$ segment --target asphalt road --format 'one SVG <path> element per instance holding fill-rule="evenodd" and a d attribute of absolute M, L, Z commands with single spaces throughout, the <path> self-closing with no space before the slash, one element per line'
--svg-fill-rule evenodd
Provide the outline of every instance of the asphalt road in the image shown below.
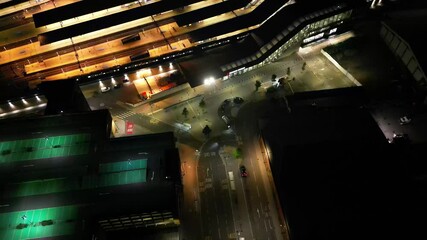
<path fill-rule="evenodd" d="M 231 191 L 226 171 L 225 166 L 218 153 L 219 147 L 219 143 L 214 139 L 210 139 L 201 150 L 198 166 L 198 174 L 201 210 L 202 228 L 202 238 L 210 237 L 212 239 L 227 239 L 230 234 L 234 233 L 235 230 L 231 200 Z"/>

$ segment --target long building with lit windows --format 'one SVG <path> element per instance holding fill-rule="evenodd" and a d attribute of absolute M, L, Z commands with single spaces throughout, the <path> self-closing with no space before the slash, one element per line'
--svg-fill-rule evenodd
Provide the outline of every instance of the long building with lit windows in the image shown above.
<path fill-rule="evenodd" d="M 179 157 L 173 133 L 168 133 L 116 139 L 110 139 L 112 119 L 107 109 L 83 113 L 56 115 L 46 117 L 26 118 L 0 121 L 0 170 L 1 174 L 0 205 L 0 239 L 130 239 L 132 235 L 144 236 L 147 232 L 177 229 L 180 224 L 179 213 L 179 205 L 181 197 L 181 181 Z"/>
<path fill-rule="evenodd" d="M 206 76 L 225 79 L 268 63 L 280 55 L 296 49 L 301 45 L 345 31 L 354 10 L 367 5 L 364 1 L 335 0 L 319 1 L 295 0 L 240 0 L 218 1 L 184 0 L 180 1 L 164 0 L 115 1 L 96 0 L 90 1 L 66 0 L 42 1 L 25 1 L 13 6 L 11 1 L 0 2 L 0 66 L 1 70 L 0 83 L 9 86 L 11 82 L 23 84 L 33 88 L 43 81 L 77 78 L 84 81 L 96 79 L 107 74 L 124 73 L 171 63 L 177 63 L 181 72 L 192 87 L 201 84 Z"/>

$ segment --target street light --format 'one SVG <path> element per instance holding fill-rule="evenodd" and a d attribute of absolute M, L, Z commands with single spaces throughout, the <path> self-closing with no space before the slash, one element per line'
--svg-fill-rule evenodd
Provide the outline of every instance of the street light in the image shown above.
<path fill-rule="evenodd" d="M 204 84 L 207 85 L 211 85 L 215 83 L 215 79 L 213 77 L 209 77 L 204 79 Z"/>

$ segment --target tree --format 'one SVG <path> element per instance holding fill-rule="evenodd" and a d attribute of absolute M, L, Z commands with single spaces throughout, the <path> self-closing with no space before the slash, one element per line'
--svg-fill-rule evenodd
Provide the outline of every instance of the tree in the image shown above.
<path fill-rule="evenodd" d="M 242 157 L 242 153 L 243 153 L 241 148 L 236 148 L 233 152 L 233 154 L 234 158 L 238 159 Z"/>
<path fill-rule="evenodd" d="M 211 132 L 212 131 L 208 125 L 207 125 L 203 128 L 202 132 L 207 138 Z"/>
<path fill-rule="evenodd" d="M 288 67 L 287 70 L 287 75 L 290 75 L 291 71 L 290 67 Z"/>
<path fill-rule="evenodd" d="M 306 64 L 306 62 L 304 62 L 302 66 L 302 70 L 305 70 Z"/>
<path fill-rule="evenodd" d="M 271 80 L 273 82 L 275 82 L 277 77 L 275 74 L 273 74 Z"/>
<path fill-rule="evenodd" d="M 279 86 L 283 87 L 285 82 L 285 78 L 281 78 L 278 80 Z"/>
<path fill-rule="evenodd" d="M 259 87 L 261 87 L 261 82 L 257 80 L 255 83 L 255 86 L 256 90 L 254 91 L 258 91 Z"/>
<path fill-rule="evenodd" d="M 184 117 L 187 118 L 188 117 L 188 113 L 189 113 L 188 109 L 185 107 L 182 112 L 182 115 L 186 116 Z"/>
<path fill-rule="evenodd" d="M 206 107 L 206 103 L 205 102 L 203 97 L 199 103 L 199 107 L 204 108 Z"/>

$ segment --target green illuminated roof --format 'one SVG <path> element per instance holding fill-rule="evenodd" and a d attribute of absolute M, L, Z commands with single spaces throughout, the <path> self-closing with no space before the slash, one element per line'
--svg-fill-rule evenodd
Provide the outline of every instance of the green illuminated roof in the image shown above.
<path fill-rule="evenodd" d="M 96 176 L 83 176 L 80 181 L 78 178 L 65 178 L 49 179 L 32 181 L 9 185 L 9 197 L 22 197 L 36 195 L 49 194 L 53 193 L 75 191 L 80 190 L 111 186 L 146 182 L 146 177 L 147 159 L 139 159 L 141 160 L 136 160 L 126 161 L 103 164 L 100 164 L 99 172 L 103 174 Z"/>
<path fill-rule="evenodd" d="M 79 221 L 74 221 L 78 219 L 78 208 L 76 205 L 67 206 L 47 208 L 5 213 L 0 214 L 0 239 L 14 240 L 23 239 L 43 238 L 73 234 L 76 228 L 80 225 Z"/>
<path fill-rule="evenodd" d="M 147 168 L 147 159 L 139 159 L 135 160 L 132 160 L 117 162 L 101 164 L 99 166 L 99 172 L 102 173 L 115 172 L 131 170 L 138 169 Z"/>
<path fill-rule="evenodd" d="M 42 159 L 47 158 L 62 157 L 85 154 L 89 152 L 90 134 L 74 134 L 72 135 L 56 136 L 44 138 L 39 138 L 0 142 L 0 163 L 6 163 L 20 161 Z"/>

